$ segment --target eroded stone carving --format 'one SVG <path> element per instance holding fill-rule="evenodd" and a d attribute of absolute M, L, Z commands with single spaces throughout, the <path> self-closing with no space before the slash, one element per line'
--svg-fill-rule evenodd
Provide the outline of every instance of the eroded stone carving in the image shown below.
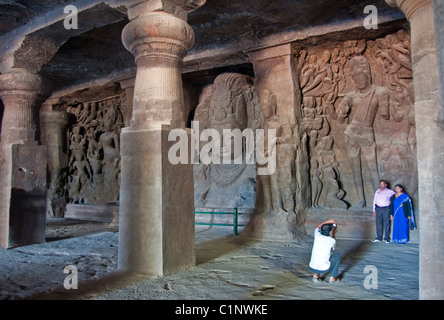
<path fill-rule="evenodd" d="M 369 63 L 363 56 L 356 56 L 349 63 L 350 72 L 353 80 L 357 87 L 357 90 L 351 92 L 346 95 L 340 104 L 336 112 L 338 121 L 342 124 L 348 117 L 348 124 L 344 132 L 347 153 L 354 176 L 355 188 L 360 201 L 356 206 L 361 208 L 365 206 L 364 188 L 362 174 L 362 167 L 364 163 L 369 167 L 374 190 L 378 190 L 379 178 L 379 172 L 377 164 L 376 143 L 373 126 L 378 112 L 381 118 L 387 120 L 389 119 L 389 101 L 390 97 L 388 88 L 373 85 Z"/>
<path fill-rule="evenodd" d="M 198 121 L 201 131 L 209 128 L 217 130 L 222 140 L 223 134 L 223 129 L 238 129 L 242 131 L 247 128 L 256 129 L 261 125 L 260 113 L 255 91 L 251 77 L 236 73 L 223 73 L 216 78 L 213 84 L 204 91 L 201 101 L 196 109 L 194 121 Z M 247 164 L 245 160 L 245 154 L 242 154 L 243 162 L 237 165 L 232 158 L 231 164 L 212 164 L 206 165 L 202 163 L 194 165 L 195 207 L 200 208 L 254 208 L 255 199 L 256 169 L 255 164 Z M 221 158 L 226 153 L 233 154 L 231 150 L 226 150 L 221 140 Z M 244 142 L 243 150 L 247 150 Z"/>
<path fill-rule="evenodd" d="M 386 179 L 392 183 L 401 183 L 409 187 L 409 195 L 417 192 L 415 124 L 413 109 L 412 63 L 410 57 L 410 36 L 407 31 L 401 30 L 384 38 L 368 41 L 363 40 L 349 41 L 329 47 L 301 50 L 299 54 L 299 65 L 300 85 L 302 93 L 303 124 L 308 136 L 312 195 L 312 205 L 333 208 L 343 208 L 349 205 L 360 208 L 371 205 L 373 191 L 377 188 L 379 179 Z"/>
<path fill-rule="evenodd" d="M 260 101 L 264 122 L 263 126 L 266 133 L 266 141 L 268 138 L 268 130 L 276 130 L 276 139 L 273 150 L 268 150 L 268 153 L 275 153 L 276 161 L 276 171 L 260 178 L 263 180 L 264 192 L 271 200 L 271 204 L 270 211 L 275 213 L 286 212 L 294 213 L 295 207 L 295 195 L 297 186 L 295 168 L 296 148 L 293 137 L 293 128 L 285 117 L 277 114 L 277 104 L 276 99 L 272 92 L 268 90 L 263 90 Z M 265 145 L 269 145 L 267 140 Z"/>
<path fill-rule="evenodd" d="M 68 185 L 69 202 L 83 204 L 104 204 L 117 201 L 119 194 L 120 166 L 120 131 L 123 126 L 123 117 L 120 109 L 125 95 L 119 95 L 102 101 L 80 103 L 74 106 L 70 106 L 68 110 L 75 115 L 76 121 L 70 130 L 68 143 L 70 152 L 68 167 L 69 168 Z"/>
<path fill-rule="evenodd" d="M 336 99 L 339 91 L 344 88 L 345 84 L 341 76 L 343 74 L 337 64 L 332 62 L 344 61 L 343 57 L 350 54 L 348 52 L 343 53 L 339 50 L 333 50 L 333 54 L 326 50 L 322 54 L 322 58 L 318 61 L 315 55 L 308 57 L 307 62 L 301 69 L 301 81 L 300 83 L 303 95 L 302 102 L 302 113 L 303 119 L 302 123 L 307 134 L 310 157 L 310 165 L 312 206 L 315 207 L 321 206 L 330 208 L 334 207 L 339 208 L 346 208 L 347 204 L 342 200 L 345 194 L 339 186 L 337 179 L 339 178 L 338 165 L 334 154 L 331 150 L 333 145 L 333 138 L 329 136 L 331 128 L 327 117 L 328 111 Z M 301 61 L 305 58 L 307 52 L 302 52 Z M 351 47 L 357 49 L 352 44 Z"/>

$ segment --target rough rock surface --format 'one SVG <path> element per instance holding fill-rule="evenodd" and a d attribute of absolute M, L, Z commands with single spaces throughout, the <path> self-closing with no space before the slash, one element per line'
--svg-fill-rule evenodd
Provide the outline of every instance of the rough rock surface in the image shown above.
<path fill-rule="evenodd" d="M 269 299 L 418 299 L 418 244 L 413 242 L 406 245 L 384 244 L 375 244 L 368 241 L 350 240 L 337 240 L 337 251 L 342 257 L 340 271 L 342 280 L 333 286 L 325 282 L 314 283 L 307 265 L 310 258 L 312 240 L 310 236 L 298 241 L 256 241 L 230 235 L 230 228 L 220 228 L 196 227 L 196 266 L 166 277 L 150 277 L 138 274 L 125 274 L 117 271 L 117 247 L 118 233 L 114 230 L 14 249 L 3 251 L 0 256 L 1 283 L 0 299 L 188 299 L 226 299 L 230 300 Z M 49 228 L 52 239 L 63 236 L 54 230 L 80 234 L 104 228 L 105 224 L 77 223 L 59 225 L 59 227 Z M 62 269 L 69 264 L 77 266 L 79 281 L 77 290 L 67 290 L 63 288 L 63 281 L 66 276 Z M 378 289 L 364 289 L 365 278 L 374 274 L 363 270 L 368 265 L 376 266 L 378 274 Z"/>

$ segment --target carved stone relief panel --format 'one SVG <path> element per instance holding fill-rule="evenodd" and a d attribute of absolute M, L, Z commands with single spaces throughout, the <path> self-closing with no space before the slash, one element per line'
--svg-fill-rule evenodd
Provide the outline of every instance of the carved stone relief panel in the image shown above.
<path fill-rule="evenodd" d="M 213 129 L 217 131 L 220 137 L 220 156 L 233 151 L 227 149 L 223 142 L 224 129 L 243 131 L 248 128 L 254 131 L 261 126 L 261 116 L 252 77 L 237 73 L 228 72 L 218 75 L 213 83 L 205 87 L 201 95 L 195 112 L 193 121 L 198 124 L 200 133 L 207 129 Z M 242 149 L 242 163 L 237 163 L 234 158 L 229 164 L 222 163 L 218 164 L 213 163 L 209 164 L 200 163 L 194 165 L 194 195 L 196 208 L 237 208 L 255 209 L 256 164 L 247 164 L 245 153 L 248 148 L 244 139 Z M 208 143 L 200 141 L 200 150 Z"/>
<path fill-rule="evenodd" d="M 296 205 L 296 193 L 300 186 L 297 180 L 296 171 L 298 167 L 295 162 L 298 150 L 298 145 L 295 138 L 297 127 L 291 124 L 288 117 L 277 112 L 278 107 L 276 95 L 267 89 L 261 91 L 260 103 L 263 120 L 263 127 L 265 131 L 267 140 L 269 130 L 275 130 L 276 134 L 275 146 L 272 150 L 268 150 L 269 156 L 274 156 L 276 159 L 276 170 L 268 175 L 264 175 L 260 176 L 263 190 L 261 195 L 265 198 L 266 203 L 264 208 L 266 212 L 279 213 L 295 213 Z"/>
<path fill-rule="evenodd" d="M 68 111 L 75 115 L 76 120 L 68 132 L 69 159 L 68 168 L 68 194 L 70 203 L 100 205 L 118 201 L 119 197 L 120 165 L 120 131 L 124 124 L 123 118 L 125 102 L 125 94 L 120 94 L 103 100 L 73 104 L 68 107 Z"/>
<path fill-rule="evenodd" d="M 371 206 L 375 189 L 379 188 L 379 179 L 386 179 L 392 187 L 397 183 L 403 184 L 410 195 L 415 196 L 417 192 L 415 123 L 413 109 L 414 99 L 410 53 L 410 35 L 405 29 L 381 38 L 370 40 L 356 40 L 309 48 L 303 48 L 299 53 L 299 68 L 300 86 L 303 96 L 303 124 L 309 138 L 312 207 L 343 208 L 349 207 L 358 208 Z"/>

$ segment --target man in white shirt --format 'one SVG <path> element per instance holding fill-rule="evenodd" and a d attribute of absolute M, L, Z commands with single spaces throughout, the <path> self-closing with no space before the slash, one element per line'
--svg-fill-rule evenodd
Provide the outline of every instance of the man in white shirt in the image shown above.
<path fill-rule="evenodd" d="M 336 244 L 335 235 L 337 231 L 337 225 L 334 219 L 329 220 L 317 225 L 314 232 L 314 240 L 311 258 L 309 265 L 310 270 L 314 273 L 313 280 L 318 281 L 320 280 L 320 274 L 330 273 L 329 283 L 335 283 L 340 263 L 340 255 L 337 253 L 331 254 L 331 250 L 334 250 Z"/>

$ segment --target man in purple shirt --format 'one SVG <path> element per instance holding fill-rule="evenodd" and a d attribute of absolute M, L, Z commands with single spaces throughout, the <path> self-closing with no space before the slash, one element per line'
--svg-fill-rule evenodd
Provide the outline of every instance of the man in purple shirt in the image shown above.
<path fill-rule="evenodd" d="M 373 215 L 376 219 L 376 228 L 377 238 L 372 242 L 379 242 L 390 243 L 390 198 L 396 193 L 392 190 L 387 188 L 387 182 L 384 180 L 380 180 L 380 188 L 375 193 L 373 204 Z M 384 234 L 384 240 L 382 239 Z"/>

